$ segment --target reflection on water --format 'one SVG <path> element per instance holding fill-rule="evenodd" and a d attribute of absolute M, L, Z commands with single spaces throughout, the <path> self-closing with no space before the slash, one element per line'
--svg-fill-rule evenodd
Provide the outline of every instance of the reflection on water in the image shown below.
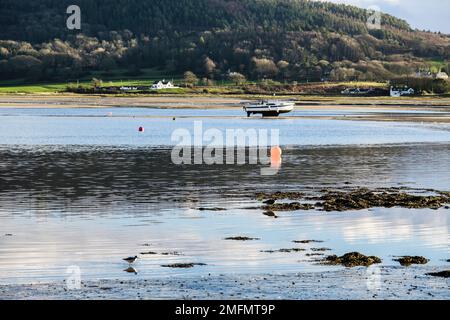
<path fill-rule="evenodd" d="M 342 185 L 346 182 L 371 187 L 404 185 L 420 188 L 450 189 L 450 144 L 410 144 L 389 146 L 283 147 L 283 163 L 277 176 L 261 176 L 261 166 L 207 165 L 177 166 L 170 162 L 170 148 L 136 148 L 88 146 L 4 146 L 0 148 L 0 283 L 54 279 L 64 279 L 67 266 L 81 266 L 83 278 L 135 277 L 122 271 L 128 266 L 120 259 L 144 252 L 153 251 L 159 254 L 143 256 L 136 264 L 140 277 L 163 276 L 174 274 L 240 273 L 321 270 L 325 268 L 313 265 L 307 255 L 315 245 L 295 245 L 292 240 L 316 239 L 325 241 L 321 246 L 332 248 L 334 253 L 339 254 L 354 250 L 381 256 L 385 264 L 392 265 L 392 256 L 408 254 L 426 256 L 436 265 L 445 264 L 444 259 L 448 259 L 449 227 L 448 210 L 379 209 L 342 213 L 304 212 L 280 213 L 277 219 L 263 215 L 262 210 L 250 208 L 258 204 L 251 198 L 256 191 L 299 190 L 313 187 L 318 188 L 328 185 Z M 172 262 L 201 262 L 208 266 L 179 271 L 159 267 Z M 307 250 L 299 253 L 264 253 L 260 250 L 302 247 Z M 222 240 L 226 237 L 237 235 L 256 237 L 262 240 L 245 242 Z M 226 211 L 198 210 L 201 208 L 228 208 Z M 181 252 L 181 256 L 161 255 L 173 251 Z"/>
<path fill-rule="evenodd" d="M 280 145 L 344 145 L 433 142 L 450 142 L 450 133 L 447 125 L 416 124 L 377 122 L 337 121 L 305 119 L 301 116 L 342 116 L 368 113 L 367 109 L 353 110 L 297 110 L 292 118 L 268 119 L 255 118 L 247 119 L 241 110 L 197 110 L 185 109 L 175 110 L 132 108 L 110 108 L 106 109 L 0 109 L 0 144 L 15 145 L 83 145 L 170 146 L 176 144 L 171 139 L 172 131 L 182 128 L 193 131 L 194 121 L 202 120 L 204 131 L 214 128 L 223 132 L 227 129 L 280 129 Z M 137 133 L 140 126 L 145 128 L 145 134 Z M 369 112 L 374 113 L 383 111 L 376 109 Z"/>
<path fill-rule="evenodd" d="M 176 109 L 143 108 L 133 107 L 121 107 L 117 108 L 53 108 L 0 108 L 0 116 L 20 117 L 25 116 L 56 117 L 103 117 L 107 116 L 120 117 L 216 117 L 246 117 L 245 113 L 238 107 L 227 109 L 213 109 L 215 108 L 195 109 L 184 108 Z M 349 108 L 338 107 L 335 109 L 328 107 L 324 109 L 313 109 L 299 106 L 292 112 L 288 114 L 291 116 L 334 116 L 357 115 L 378 114 L 382 113 L 387 114 L 422 114 L 426 115 L 433 114 L 448 114 L 448 112 L 428 110 L 396 109 L 379 107 L 373 108 L 362 107 L 358 108 L 355 107 Z"/>

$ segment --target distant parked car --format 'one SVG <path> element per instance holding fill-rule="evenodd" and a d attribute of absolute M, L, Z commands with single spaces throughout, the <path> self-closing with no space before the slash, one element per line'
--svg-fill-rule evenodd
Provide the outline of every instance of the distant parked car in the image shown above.
<path fill-rule="evenodd" d="M 409 88 L 407 87 L 401 88 L 391 87 L 390 92 L 390 96 L 393 97 L 399 97 L 404 96 L 413 95 L 415 94 L 415 90 L 413 88 Z"/>
<path fill-rule="evenodd" d="M 135 91 L 139 89 L 136 87 L 131 87 L 123 86 L 119 88 L 121 89 L 119 90 L 124 91 Z"/>
<path fill-rule="evenodd" d="M 341 94 L 346 95 L 365 95 L 370 94 L 374 92 L 374 89 L 368 89 L 352 88 L 348 88 L 342 91 L 341 90 Z"/>

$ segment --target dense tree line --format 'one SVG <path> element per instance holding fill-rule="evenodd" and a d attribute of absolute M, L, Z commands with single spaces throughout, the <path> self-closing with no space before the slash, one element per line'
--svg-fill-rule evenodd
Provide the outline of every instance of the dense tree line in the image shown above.
<path fill-rule="evenodd" d="M 242 78 L 311 81 L 324 79 L 337 80 L 383 80 L 403 74 L 409 74 L 424 66 L 422 58 L 447 59 L 450 54 L 450 40 L 448 36 L 411 30 L 407 22 L 388 15 L 383 15 L 383 30 L 367 30 L 366 23 L 368 13 L 364 10 L 350 6 L 302 0 L 146 0 L 1 0 L 0 5 L 0 43 L 0 77 L 4 79 L 23 77 L 33 80 L 76 79 L 94 70 L 111 71 L 120 67 L 129 69 L 130 74 L 138 74 L 141 68 L 156 67 L 175 73 L 182 73 L 189 70 L 202 78 L 211 79 L 233 78 L 235 82 L 241 82 Z M 79 5 L 82 13 L 82 29 L 71 31 L 66 28 L 66 8 L 73 3 Z"/>

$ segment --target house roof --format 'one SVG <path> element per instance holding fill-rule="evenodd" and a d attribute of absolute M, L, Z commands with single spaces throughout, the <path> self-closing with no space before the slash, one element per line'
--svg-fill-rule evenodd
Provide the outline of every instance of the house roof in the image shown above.
<path fill-rule="evenodd" d="M 158 84 L 161 83 L 165 85 L 170 84 L 168 83 L 172 83 L 170 81 L 162 80 L 163 81 L 159 80 L 161 81 L 154 81 L 153 85 L 154 84 Z"/>

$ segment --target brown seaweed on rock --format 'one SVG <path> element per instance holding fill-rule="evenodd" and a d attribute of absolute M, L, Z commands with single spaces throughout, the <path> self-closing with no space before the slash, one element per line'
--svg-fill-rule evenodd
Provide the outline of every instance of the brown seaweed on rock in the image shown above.
<path fill-rule="evenodd" d="M 148 252 L 142 252 L 139 254 L 144 255 L 155 255 L 159 254 L 156 252 L 150 251 Z"/>
<path fill-rule="evenodd" d="M 216 207 L 210 208 L 201 207 L 196 210 L 203 211 L 225 211 L 228 209 Z"/>
<path fill-rule="evenodd" d="M 296 240 L 292 241 L 293 243 L 304 244 L 318 243 L 322 243 L 325 241 L 317 240 Z"/>
<path fill-rule="evenodd" d="M 346 267 L 369 266 L 373 264 L 377 264 L 382 262 L 382 260 L 375 256 L 366 256 L 358 252 L 351 252 L 353 253 L 348 253 L 340 257 L 333 255 L 326 257 L 322 262 L 323 264 L 332 265 L 342 265 Z"/>
<path fill-rule="evenodd" d="M 277 192 L 273 194 L 265 193 L 260 193 L 256 195 L 257 199 L 265 201 L 266 205 L 261 209 L 273 211 L 285 211 L 312 210 L 318 208 L 328 212 L 333 211 L 339 211 L 360 210 L 378 207 L 383 208 L 401 207 L 411 209 L 422 209 L 427 208 L 432 209 L 447 208 L 450 203 L 450 193 L 448 192 L 433 190 L 422 190 L 412 189 L 415 191 L 434 193 L 434 195 L 418 195 L 407 193 L 407 189 L 395 188 L 379 188 L 374 190 L 370 190 L 366 188 L 351 188 L 353 189 L 343 191 L 330 189 L 324 189 L 319 192 L 323 195 L 307 196 L 299 192 Z M 290 203 L 274 203 L 282 199 L 316 201 L 315 205 L 307 203 L 294 202 Z"/>
<path fill-rule="evenodd" d="M 292 203 L 281 203 L 270 205 L 265 206 L 264 205 L 263 210 L 270 211 L 291 211 L 306 210 L 310 210 L 314 209 L 314 206 L 310 204 L 303 204 L 298 202 L 294 202 Z"/>
<path fill-rule="evenodd" d="M 271 193 L 257 193 L 255 198 L 261 201 L 266 200 L 281 200 L 285 199 L 294 200 L 298 200 L 303 198 L 304 194 L 300 192 L 283 192 L 277 191 L 279 192 Z"/>
<path fill-rule="evenodd" d="M 402 192 L 394 193 L 396 192 L 374 192 L 364 188 L 361 188 L 347 193 L 341 192 L 330 192 L 319 198 L 323 201 L 322 206 L 324 211 L 336 211 L 359 210 L 377 207 L 391 208 L 394 207 L 401 207 L 413 209 L 425 208 L 438 209 L 442 207 L 450 201 L 450 199 L 444 195 L 436 196 L 425 196 L 413 195 Z"/>
<path fill-rule="evenodd" d="M 450 276 L 450 270 L 445 270 L 445 271 L 430 273 L 425 274 L 431 276 L 436 277 L 449 278 Z"/>
<path fill-rule="evenodd" d="M 260 240 L 259 238 L 254 238 L 242 236 L 238 236 L 234 237 L 228 237 L 223 240 L 243 241 L 247 241 Z"/>
<path fill-rule="evenodd" d="M 307 253 L 306 255 L 307 257 L 322 256 L 325 254 L 321 253 Z"/>
<path fill-rule="evenodd" d="M 333 249 L 327 248 L 311 248 L 310 250 L 314 252 L 321 252 L 330 251 Z"/>
<path fill-rule="evenodd" d="M 420 256 L 403 256 L 401 257 L 393 260 L 398 262 L 403 266 L 409 266 L 413 264 L 426 264 L 430 261 L 424 257 Z"/>

